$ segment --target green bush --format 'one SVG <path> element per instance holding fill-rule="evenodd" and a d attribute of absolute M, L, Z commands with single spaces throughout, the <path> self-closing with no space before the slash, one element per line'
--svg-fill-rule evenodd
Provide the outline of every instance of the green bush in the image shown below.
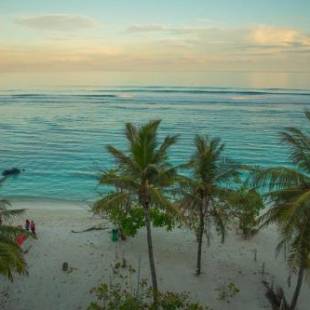
<path fill-rule="evenodd" d="M 122 237 L 132 237 L 136 235 L 139 229 L 145 226 L 144 211 L 143 207 L 136 205 L 129 205 L 131 206 L 120 205 L 112 207 L 108 207 L 103 210 L 110 220 L 115 226 L 119 228 Z M 155 227 L 165 227 L 170 231 L 174 226 L 176 221 L 173 215 L 163 210 L 155 208 L 150 209 L 150 218 L 152 222 Z"/>
<path fill-rule="evenodd" d="M 251 237 L 256 230 L 257 221 L 256 220 L 259 215 L 260 211 L 264 208 L 264 204 L 262 198 L 256 190 L 252 189 L 250 190 L 242 187 L 239 191 L 237 196 L 231 198 L 232 205 L 234 209 L 236 217 L 238 218 L 239 224 L 239 228 L 241 231 L 244 238 Z"/>
<path fill-rule="evenodd" d="M 237 295 L 240 291 L 240 289 L 232 282 L 228 283 L 230 284 L 224 285 L 222 286 L 217 289 L 218 293 L 218 297 L 217 299 L 221 301 L 226 301 L 224 302 L 230 303 L 230 300 Z"/>
<path fill-rule="evenodd" d="M 123 288 L 121 284 L 114 284 L 108 285 L 107 283 L 103 283 L 98 287 L 90 291 L 96 294 L 97 300 L 89 305 L 88 310 L 154 310 L 155 308 L 152 302 L 152 288 L 148 287 L 145 281 L 142 281 L 140 286 L 142 291 L 139 295 L 133 292 L 127 287 Z M 204 310 L 211 309 L 198 303 L 193 303 L 190 298 L 189 294 L 184 292 L 181 293 L 169 292 L 159 293 L 159 310 L 175 310 L 179 309 L 188 310 Z"/>

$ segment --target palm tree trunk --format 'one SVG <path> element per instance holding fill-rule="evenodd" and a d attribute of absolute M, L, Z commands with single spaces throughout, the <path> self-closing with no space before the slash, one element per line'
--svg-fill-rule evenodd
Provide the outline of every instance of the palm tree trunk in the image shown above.
<path fill-rule="evenodd" d="M 149 206 L 147 202 L 145 202 L 144 205 L 144 209 L 145 223 L 147 231 L 147 241 L 148 247 L 149 261 L 151 274 L 152 282 L 153 296 L 153 300 L 155 308 L 156 310 L 158 307 L 158 291 L 157 278 L 155 264 L 154 257 L 152 240 L 151 227 L 150 217 L 149 210 Z"/>
<path fill-rule="evenodd" d="M 303 263 L 302 263 L 299 268 L 298 276 L 297 281 L 296 287 L 294 293 L 291 303 L 290 308 L 290 310 L 295 310 L 302 285 L 303 281 L 305 268 L 304 267 Z"/>
<path fill-rule="evenodd" d="M 200 208 L 199 221 L 198 240 L 198 246 L 197 257 L 196 274 L 197 276 L 201 274 L 201 262 L 202 248 L 204 229 L 204 216 L 203 212 L 202 207 Z"/>

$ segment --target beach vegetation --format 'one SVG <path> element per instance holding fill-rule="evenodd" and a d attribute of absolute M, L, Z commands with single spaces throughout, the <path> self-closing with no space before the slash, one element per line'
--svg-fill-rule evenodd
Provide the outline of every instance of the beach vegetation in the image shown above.
<path fill-rule="evenodd" d="M 153 290 L 148 281 L 140 278 L 140 268 L 138 265 L 138 271 L 123 258 L 122 260 L 111 265 L 112 273 L 108 283 L 104 282 L 97 287 L 91 289 L 90 293 L 96 295 L 96 300 L 89 305 L 88 310 L 110 310 L 114 309 L 129 310 L 153 310 L 157 309 L 166 310 L 175 310 L 179 309 L 190 310 L 211 310 L 211 308 L 192 301 L 189 292 L 178 292 L 178 293 L 170 291 L 162 292 L 158 292 L 158 302 L 156 306 L 153 301 Z"/>
<path fill-rule="evenodd" d="M 0 228 L 0 274 L 6 277 L 13 282 L 13 277 L 14 273 L 22 274 L 26 274 L 26 264 L 22 250 L 16 242 L 16 238 L 19 234 L 24 233 L 23 228 L 12 226 L 11 223 L 12 218 L 21 214 L 25 210 L 19 209 L 10 209 L 11 205 L 9 201 L 4 199 L 0 199 L 0 221 L 1 219 Z"/>
<path fill-rule="evenodd" d="M 168 291 L 163 293 L 159 292 L 158 295 L 158 305 L 155 307 L 152 301 L 152 288 L 148 286 L 146 281 L 142 281 L 140 285 L 140 294 L 138 295 L 129 288 L 127 287 L 124 288 L 120 283 L 112 284 L 103 283 L 90 291 L 96 295 L 96 301 L 91 303 L 88 308 L 88 310 L 153 310 L 157 309 L 166 310 L 211 310 L 211 308 L 192 301 L 188 292 L 177 293 Z"/>
<path fill-rule="evenodd" d="M 290 268 L 297 276 L 296 286 L 290 304 L 290 310 L 296 309 L 298 300 L 306 272 L 310 267 L 310 161 L 310 135 L 294 127 L 290 127 L 281 133 L 281 141 L 287 145 L 289 150 L 289 157 L 292 163 L 291 167 L 274 167 L 257 170 L 254 177 L 254 184 L 260 189 L 265 191 L 266 199 L 271 207 L 260 217 L 259 222 L 261 228 L 274 223 L 278 226 L 282 238 L 276 249 L 278 254 L 282 250 L 288 252 L 287 261 Z M 310 122 L 310 112 L 306 110 L 305 115 Z"/>
<path fill-rule="evenodd" d="M 231 282 L 226 285 L 223 285 L 216 289 L 218 291 L 218 295 L 217 299 L 221 301 L 223 301 L 227 303 L 230 303 L 231 299 L 241 292 L 239 288 L 238 288 L 234 282 Z"/>
<path fill-rule="evenodd" d="M 252 237 L 257 231 L 257 219 L 261 212 L 265 207 L 263 199 L 259 192 L 254 189 L 248 188 L 245 186 L 241 186 L 239 190 L 233 191 L 230 194 L 229 201 L 232 207 L 234 216 L 238 221 L 238 227 L 242 235 L 246 239 Z"/>
<path fill-rule="evenodd" d="M 197 248 L 196 276 L 201 274 L 201 268 L 202 249 L 204 234 L 209 238 L 210 228 L 213 225 L 224 243 L 226 229 L 226 225 L 232 217 L 230 200 L 233 195 L 235 200 L 236 192 L 233 185 L 240 182 L 240 174 L 239 167 L 236 163 L 224 156 L 224 145 L 219 138 L 212 138 L 208 136 L 197 135 L 195 138 L 195 151 L 192 157 L 188 163 L 183 166 L 190 171 L 190 176 L 185 176 L 179 177 L 181 199 L 179 205 L 183 219 L 188 226 L 195 231 L 198 243 Z"/>
<path fill-rule="evenodd" d="M 128 149 L 124 152 L 111 145 L 107 145 L 107 151 L 112 155 L 117 165 L 111 170 L 104 172 L 100 179 L 100 184 L 114 189 L 95 203 L 93 209 L 95 213 L 107 213 L 111 215 L 113 220 L 117 220 L 126 233 L 130 235 L 135 234 L 138 228 L 145 226 L 147 240 L 150 270 L 151 274 L 153 298 L 155 308 L 158 304 L 158 287 L 152 236 L 151 224 L 171 227 L 175 211 L 167 193 L 170 187 L 174 184 L 176 176 L 176 168 L 170 165 L 168 161 L 168 152 L 177 140 L 177 136 L 166 136 L 160 144 L 158 138 L 158 129 L 160 124 L 160 120 L 155 120 L 138 127 L 130 123 L 126 123 L 125 133 L 128 143 Z"/>

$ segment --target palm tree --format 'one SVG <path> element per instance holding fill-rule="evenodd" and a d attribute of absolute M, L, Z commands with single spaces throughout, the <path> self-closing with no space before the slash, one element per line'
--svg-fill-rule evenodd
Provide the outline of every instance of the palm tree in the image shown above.
<path fill-rule="evenodd" d="M 16 236 L 22 232 L 23 230 L 19 228 L 9 225 L 10 219 L 15 216 L 25 211 L 20 209 L 10 210 L 8 208 L 10 205 L 9 201 L 0 198 L 0 217 L 1 221 L 0 226 L 0 274 L 1 274 L 7 277 L 12 281 L 13 279 L 13 273 L 16 272 L 20 274 L 26 272 L 26 265 L 23 254 L 22 250 L 17 244 L 15 240 Z M 0 185 L 5 180 L 3 179 L 0 181 Z"/>
<path fill-rule="evenodd" d="M 173 184 L 176 174 L 176 169 L 168 164 L 168 150 L 177 141 L 177 136 L 167 136 L 161 144 L 158 143 L 157 134 L 158 128 L 160 124 L 160 120 L 156 120 L 149 122 L 141 127 L 137 127 L 130 123 L 126 124 L 126 137 L 128 141 L 128 149 L 125 153 L 109 144 L 106 149 L 114 158 L 117 164 L 116 169 L 105 172 L 101 178 L 100 183 L 105 185 L 112 186 L 115 190 L 104 197 L 94 205 L 94 211 L 98 213 L 108 209 L 119 208 L 119 206 L 141 206 L 144 211 L 144 219 L 147 235 L 147 241 L 153 293 L 154 304 L 156 308 L 158 304 L 158 290 L 157 277 L 154 258 L 151 225 L 151 212 L 154 207 L 165 209 L 171 207 L 169 199 L 165 197 L 163 190 L 168 188 Z"/>
<path fill-rule="evenodd" d="M 254 184 L 267 192 L 267 197 L 272 207 L 260 218 L 261 228 L 274 222 L 279 226 L 282 240 L 277 247 L 278 252 L 285 244 L 289 249 L 288 263 L 291 269 L 297 273 L 297 282 L 290 306 L 291 310 L 295 310 L 306 270 L 310 268 L 310 166 L 310 136 L 295 127 L 290 127 L 280 134 L 282 142 L 287 144 L 289 148 L 289 156 L 291 161 L 295 168 L 285 167 L 277 167 L 262 169 L 258 170 L 254 178 Z M 310 121 L 310 112 L 306 110 L 305 115 Z"/>
<path fill-rule="evenodd" d="M 228 198 L 233 190 L 232 183 L 237 180 L 239 176 L 239 172 L 235 163 L 223 156 L 224 144 L 222 144 L 219 138 L 211 138 L 207 136 L 196 135 L 195 140 L 195 152 L 189 162 L 185 166 L 190 169 L 192 177 L 181 177 L 180 180 L 182 199 L 180 205 L 186 220 L 189 224 L 196 232 L 198 244 L 197 251 L 196 276 L 201 274 L 201 261 L 203 237 L 207 230 L 207 226 L 208 222 L 213 222 L 220 233 L 224 242 L 225 234 L 225 223 L 228 218 L 227 210 Z"/>

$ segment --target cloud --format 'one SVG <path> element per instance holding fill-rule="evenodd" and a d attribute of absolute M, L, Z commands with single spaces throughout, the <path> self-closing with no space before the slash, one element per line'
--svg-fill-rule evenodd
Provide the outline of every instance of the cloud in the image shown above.
<path fill-rule="evenodd" d="M 56 33 L 52 32 L 41 39 L 28 43 L 16 41 L 14 45 L 9 46 L 2 45 L 0 49 L 0 71 L 80 71 L 105 71 L 206 71 L 211 70 L 250 71 L 261 70 L 302 71 L 310 71 L 309 55 L 310 49 L 310 40 L 308 35 L 294 29 L 260 26 L 239 28 L 196 26 L 187 25 L 177 26 L 155 25 L 129 26 L 126 33 L 116 34 L 112 37 L 107 37 L 97 33 L 93 36 L 81 32 Z"/>
<path fill-rule="evenodd" d="M 161 32 L 166 31 L 166 27 L 162 25 L 158 25 L 154 24 L 155 25 L 133 25 L 127 28 L 127 32 L 131 33 L 135 33 L 152 32 Z"/>
<path fill-rule="evenodd" d="M 48 15 L 28 16 L 21 16 L 16 18 L 15 21 L 18 24 L 30 28 L 39 30 L 54 31 L 72 31 L 91 28 L 94 28 L 97 24 L 95 20 L 91 18 L 86 16 L 66 14 L 46 14 Z"/>
<path fill-rule="evenodd" d="M 204 46 L 212 44 L 220 44 L 230 46 L 238 46 L 241 48 L 265 48 L 269 49 L 273 47 L 280 47 L 284 48 L 288 47 L 297 49 L 310 46 L 310 36 L 306 35 L 295 29 L 276 27 L 264 25 L 259 25 L 254 27 L 236 28 L 209 26 L 186 26 L 180 27 L 156 24 L 147 24 L 145 25 L 134 25 L 127 28 L 127 32 L 130 34 L 149 33 L 154 33 L 167 39 L 176 40 L 174 39 L 196 42 L 196 46 L 199 45 Z"/>
<path fill-rule="evenodd" d="M 152 33 L 173 34 L 181 34 L 200 33 L 205 31 L 215 29 L 212 27 L 202 27 L 192 26 L 176 27 L 167 25 L 153 24 L 147 24 L 145 25 L 133 25 L 127 28 L 127 32 L 130 33 L 147 33 L 154 32 Z"/>
<path fill-rule="evenodd" d="M 268 26 L 258 26 L 250 31 L 249 37 L 252 42 L 258 45 L 266 45 L 288 47 L 294 47 L 298 48 L 301 47 L 310 46 L 310 37 L 301 33 L 294 29 L 276 27 Z"/>

